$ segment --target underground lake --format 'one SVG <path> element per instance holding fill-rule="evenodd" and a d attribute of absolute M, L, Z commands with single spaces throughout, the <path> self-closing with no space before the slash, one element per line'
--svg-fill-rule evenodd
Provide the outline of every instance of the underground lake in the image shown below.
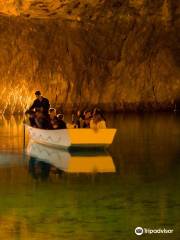
<path fill-rule="evenodd" d="M 180 228 L 179 220 L 180 200 L 179 188 L 180 176 L 180 164 L 179 160 L 180 154 L 180 116 L 174 113 L 162 114 L 122 114 L 106 115 L 108 127 L 115 126 L 118 130 L 115 138 L 111 147 L 104 151 L 90 151 L 64 152 L 59 149 L 51 148 L 38 144 L 34 144 L 29 141 L 27 133 L 24 147 L 23 120 L 21 116 L 0 117 L 0 123 L 0 223 L 0 239 L 7 239 L 128 239 L 137 239 L 134 230 L 138 226 L 149 228 L 174 229 L 173 234 L 159 234 L 157 239 L 178 239 Z"/>

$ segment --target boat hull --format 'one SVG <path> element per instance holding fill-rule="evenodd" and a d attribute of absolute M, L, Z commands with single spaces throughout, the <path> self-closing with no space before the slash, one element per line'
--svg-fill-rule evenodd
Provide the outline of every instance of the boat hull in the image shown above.
<path fill-rule="evenodd" d="M 43 144 L 50 146 L 63 148 L 86 147 L 84 148 L 95 147 L 107 147 L 112 143 L 117 130 L 115 129 L 100 129 L 96 130 L 90 129 L 68 129 L 50 130 L 46 130 L 42 129 L 34 128 L 30 126 L 26 125 L 26 127 L 28 130 L 30 138 L 34 141 L 38 143 Z"/>

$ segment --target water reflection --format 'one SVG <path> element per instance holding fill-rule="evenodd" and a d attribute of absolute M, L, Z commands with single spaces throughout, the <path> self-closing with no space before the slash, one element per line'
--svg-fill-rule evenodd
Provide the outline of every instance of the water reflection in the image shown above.
<path fill-rule="evenodd" d="M 31 156 L 23 155 L 23 142 L 22 119 L 18 117 L 0 118 L 0 235 L 0 239 L 49 239 L 85 239 L 89 240 L 98 239 L 135 239 L 134 228 L 138 226 L 153 228 L 174 228 L 174 235 L 157 235 L 158 239 L 179 239 L 180 225 L 179 226 L 180 196 L 179 189 L 180 175 L 180 118 L 176 115 L 167 114 L 153 115 L 121 115 L 107 116 L 109 126 L 117 127 L 118 131 L 114 143 L 109 150 L 113 157 L 100 153 L 95 156 L 89 154 L 57 151 L 33 145 L 28 146 Z M 118 174 L 114 174 L 115 169 Z M 97 172 L 101 174 L 93 174 Z"/>
<path fill-rule="evenodd" d="M 43 161 L 37 160 L 37 158 L 31 157 L 30 156 L 29 165 L 29 171 L 32 177 L 36 179 L 46 180 L 48 179 L 51 167 L 51 165 Z"/>
<path fill-rule="evenodd" d="M 60 149 L 53 148 L 30 141 L 27 147 L 27 153 L 30 157 L 29 164 L 29 170 L 32 176 L 36 178 L 47 179 L 51 171 L 56 174 L 60 175 L 64 172 L 73 173 L 111 173 L 115 172 L 115 168 L 112 157 L 110 156 L 108 152 L 102 149 L 97 149 L 93 151 L 83 150 L 73 150 L 69 151 Z"/>
<path fill-rule="evenodd" d="M 0 151 L 3 152 L 20 152 L 18 153 L 22 152 L 23 142 L 23 131 L 22 120 L 22 116 L 6 116 L 0 115 Z"/>
<path fill-rule="evenodd" d="M 10 153 L 2 153 L 4 152 L 0 153 L 0 168 L 7 168 L 8 166 L 17 165 L 15 164 L 19 165 L 21 163 L 18 158 L 16 158 L 14 154 Z"/>

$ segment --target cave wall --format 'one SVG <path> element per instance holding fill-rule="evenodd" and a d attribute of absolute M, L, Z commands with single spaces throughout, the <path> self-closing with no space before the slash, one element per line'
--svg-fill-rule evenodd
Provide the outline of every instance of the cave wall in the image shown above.
<path fill-rule="evenodd" d="M 17 112 L 28 107 L 32 100 L 34 91 L 38 89 L 42 91 L 43 95 L 49 98 L 53 106 L 69 111 L 77 107 L 90 107 L 98 105 L 107 111 L 144 110 L 164 110 L 173 109 L 175 103 L 180 97 L 180 20 L 179 15 L 180 9 L 178 1 L 169 0 L 159 0 L 155 1 L 141 0 L 126 1 L 114 0 L 110 1 L 100 1 L 101 5 L 81 7 L 79 13 L 76 6 L 76 15 L 70 17 L 73 13 L 73 7 L 67 14 L 68 18 L 56 16 L 42 18 L 25 13 L 18 15 L 16 5 L 16 15 L 0 14 L 0 106 L 1 112 Z"/>

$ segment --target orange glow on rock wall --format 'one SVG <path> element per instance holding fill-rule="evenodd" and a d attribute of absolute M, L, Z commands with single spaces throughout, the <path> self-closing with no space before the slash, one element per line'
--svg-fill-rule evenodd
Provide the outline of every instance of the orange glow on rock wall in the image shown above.
<path fill-rule="evenodd" d="M 61 108 L 66 111 L 70 111 L 76 107 L 91 107 L 98 105 L 107 111 L 146 110 L 173 109 L 176 101 L 180 98 L 179 38 L 178 34 L 179 30 L 178 12 L 179 6 L 177 2 L 172 0 L 144 1 L 140 0 L 122 1 L 114 0 L 110 1 L 88 0 L 86 3 L 82 0 L 77 4 L 73 1 L 64 0 L 62 5 L 61 1 L 42 0 L 41 2 L 34 0 L 15 1 L 11 0 L 4 1 L 0 0 L 0 77 L 1 103 L 0 112 L 23 112 L 31 101 L 35 90 L 41 90 L 44 96 L 48 97 L 53 107 Z"/>

